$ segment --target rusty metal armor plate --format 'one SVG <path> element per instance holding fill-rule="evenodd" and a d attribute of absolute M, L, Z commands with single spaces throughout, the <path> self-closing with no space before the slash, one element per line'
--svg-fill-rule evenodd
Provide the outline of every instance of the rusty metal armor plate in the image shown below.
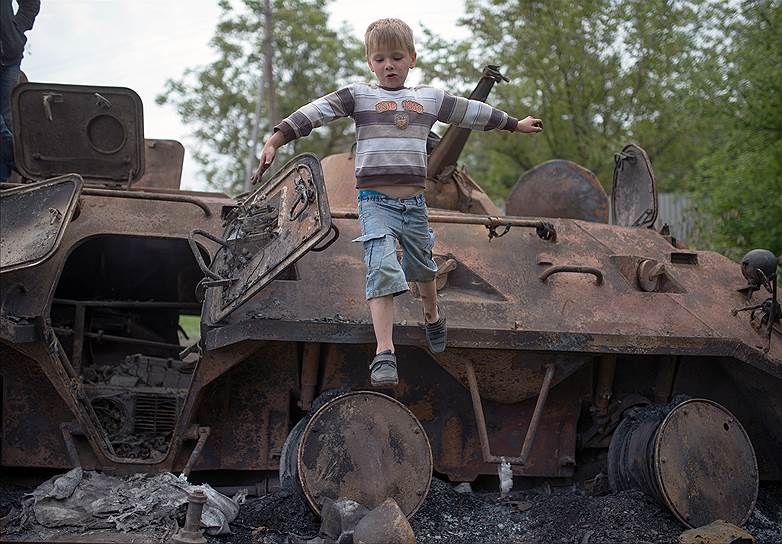
<path fill-rule="evenodd" d="M 570 218 L 604 223 L 608 223 L 608 197 L 596 176 L 590 171 L 571 161 L 558 159 L 545 162 L 524 173 L 513 188 L 506 201 L 506 211 L 507 215 Z"/>
<path fill-rule="evenodd" d="M 145 139 L 145 171 L 143 177 L 132 185 L 137 188 L 144 187 L 150 187 L 170 189 L 179 189 L 183 168 L 185 149 L 181 143 L 174 140 L 152 139 Z"/>

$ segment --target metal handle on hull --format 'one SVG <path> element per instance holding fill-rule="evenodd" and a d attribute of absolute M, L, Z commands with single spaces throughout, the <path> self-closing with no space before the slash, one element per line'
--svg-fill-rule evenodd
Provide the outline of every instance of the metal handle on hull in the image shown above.
<path fill-rule="evenodd" d="M 564 272 L 588 274 L 595 276 L 597 285 L 602 285 L 603 281 L 603 276 L 602 271 L 594 267 L 575 265 L 560 265 L 556 266 L 553 266 L 547 269 L 540 275 L 539 279 L 544 283 L 551 275 Z"/>

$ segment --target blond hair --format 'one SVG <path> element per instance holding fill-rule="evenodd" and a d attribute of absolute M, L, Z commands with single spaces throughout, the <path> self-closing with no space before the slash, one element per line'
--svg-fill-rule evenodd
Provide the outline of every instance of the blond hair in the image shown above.
<path fill-rule="evenodd" d="M 384 18 L 371 23 L 368 27 L 365 34 L 365 48 L 367 57 L 373 52 L 382 48 L 397 49 L 405 49 L 411 56 L 416 53 L 412 29 L 404 22 L 399 19 L 393 18 Z"/>

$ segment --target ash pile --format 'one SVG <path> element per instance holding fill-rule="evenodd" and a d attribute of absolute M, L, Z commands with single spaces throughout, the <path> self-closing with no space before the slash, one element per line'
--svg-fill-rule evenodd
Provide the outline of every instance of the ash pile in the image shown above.
<path fill-rule="evenodd" d="M 434 478 L 425 502 L 408 521 L 418 544 L 463 543 L 572 544 L 669 544 L 677 542 L 684 528 L 667 509 L 638 489 L 607 494 L 598 477 L 597 485 L 558 487 L 547 485 L 527 490 L 513 491 L 501 500 L 498 492 L 468 492 L 464 484 L 457 486 Z M 23 540 L 34 535 L 40 540 L 62 535 L 123 534 L 116 523 L 138 535 L 148 535 L 150 542 L 165 541 L 183 524 L 188 487 L 182 487 L 183 482 L 172 475 L 139 475 L 125 479 L 107 479 L 120 487 L 95 487 L 94 473 L 85 470 L 79 483 L 82 490 L 70 496 L 91 497 L 101 488 L 98 504 L 106 506 L 99 515 L 87 517 L 82 511 L 78 525 L 68 525 L 65 517 L 47 527 L 32 518 L 31 499 L 38 497 L 42 511 L 48 509 L 46 501 L 40 503 L 40 498 L 57 490 L 60 494 L 78 480 L 71 475 L 55 485 L 58 477 L 48 481 L 32 493 L 23 494 L 22 490 L 10 482 L 0 480 L 0 515 L 5 515 L 0 533 L 4 541 Z M 249 499 L 240 506 L 241 496 L 235 501 L 235 518 L 226 515 L 223 535 L 212 535 L 208 529 L 204 538 L 211 544 L 292 544 L 324 537 L 321 518 L 315 515 L 300 492 L 279 490 L 266 496 Z M 782 484 L 762 484 L 757 503 L 745 527 L 758 544 L 777 544 L 782 542 Z M 179 488 L 175 505 L 170 505 L 149 493 L 150 487 L 160 488 L 159 478 L 175 483 Z M 134 507 L 121 513 L 116 504 L 118 496 L 126 496 Z M 151 511 L 156 513 L 156 520 L 145 528 L 139 525 Z M 210 526 L 206 507 L 201 519 L 205 528 Z"/>
<path fill-rule="evenodd" d="M 569 486 L 560 488 L 547 485 L 527 490 L 512 492 L 501 500 L 498 492 L 457 493 L 455 485 L 433 478 L 429 494 L 422 506 L 409 520 L 418 544 L 509 544 L 670 544 L 677 543 L 685 529 L 672 514 L 655 500 L 639 490 L 630 490 L 607 494 L 598 486 Z M 231 523 L 232 535 L 206 536 L 209 544 L 291 544 L 316 540 L 325 536 L 321 531 L 321 520 L 312 511 L 299 493 L 281 490 L 267 496 L 250 499 L 242 505 L 236 520 Z M 758 544 L 777 544 L 782 542 L 782 485 L 765 483 L 760 490 L 757 505 L 745 527 Z"/>

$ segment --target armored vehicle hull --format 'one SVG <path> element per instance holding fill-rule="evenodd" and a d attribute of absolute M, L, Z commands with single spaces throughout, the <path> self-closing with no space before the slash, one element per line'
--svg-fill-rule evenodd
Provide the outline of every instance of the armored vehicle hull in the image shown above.
<path fill-rule="evenodd" d="M 216 193 L 198 193 L 158 187 L 106 187 L 106 179 L 72 176 L 73 209 L 43 207 L 36 211 L 40 225 L 50 222 L 52 247 L 47 255 L 36 254 L 36 236 L 0 272 L 0 373 L 2 396 L 0 458 L 3 469 L 86 467 L 121 473 L 168 471 L 223 473 L 225 481 L 264 482 L 275 479 L 286 436 L 322 391 L 369 388 L 368 364 L 375 345 L 364 293 L 364 276 L 354 199 L 344 188 L 351 181 L 349 154 L 324 159 L 324 171 L 311 157 L 296 158 L 259 190 L 238 200 Z M 768 340 L 756 317 L 730 311 L 747 303 L 746 281 L 739 265 L 716 253 L 679 249 L 669 238 L 642 226 L 621 226 L 573 219 L 504 217 L 464 171 L 446 166 L 429 179 L 430 222 L 435 234 L 440 306 L 449 319 L 448 348 L 442 355 L 428 352 L 421 327 L 420 304 L 411 292 L 397 298 L 394 338 L 400 363 L 400 384 L 387 392 L 417 416 L 430 440 L 434 470 L 458 482 L 496 473 L 501 457 L 510 460 L 517 477 L 570 478 L 592 474 L 629 408 L 669 403 L 681 395 L 717 402 L 742 424 L 757 460 L 757 473 L 740 484 L 751 487 L 759 479 L 782 480 L 782 339 L 772 316 Z M 202 315 L 200 339 L 185 340 L 179 331 L 185 315 Z M 729 458 L 713 469 L 732 476 L 754 470 Z M 25 185 L 4 187 L 3 205 L 13 207 L 11 195 Z M 3 243 L 29 232 L 29 227 L 12 233 L 4 223 Z M 683 429 L 682 439 L 699 440 L 695 429 Z M 742 435 L 726 433 L 726 440 L 740 440 Z"/>

